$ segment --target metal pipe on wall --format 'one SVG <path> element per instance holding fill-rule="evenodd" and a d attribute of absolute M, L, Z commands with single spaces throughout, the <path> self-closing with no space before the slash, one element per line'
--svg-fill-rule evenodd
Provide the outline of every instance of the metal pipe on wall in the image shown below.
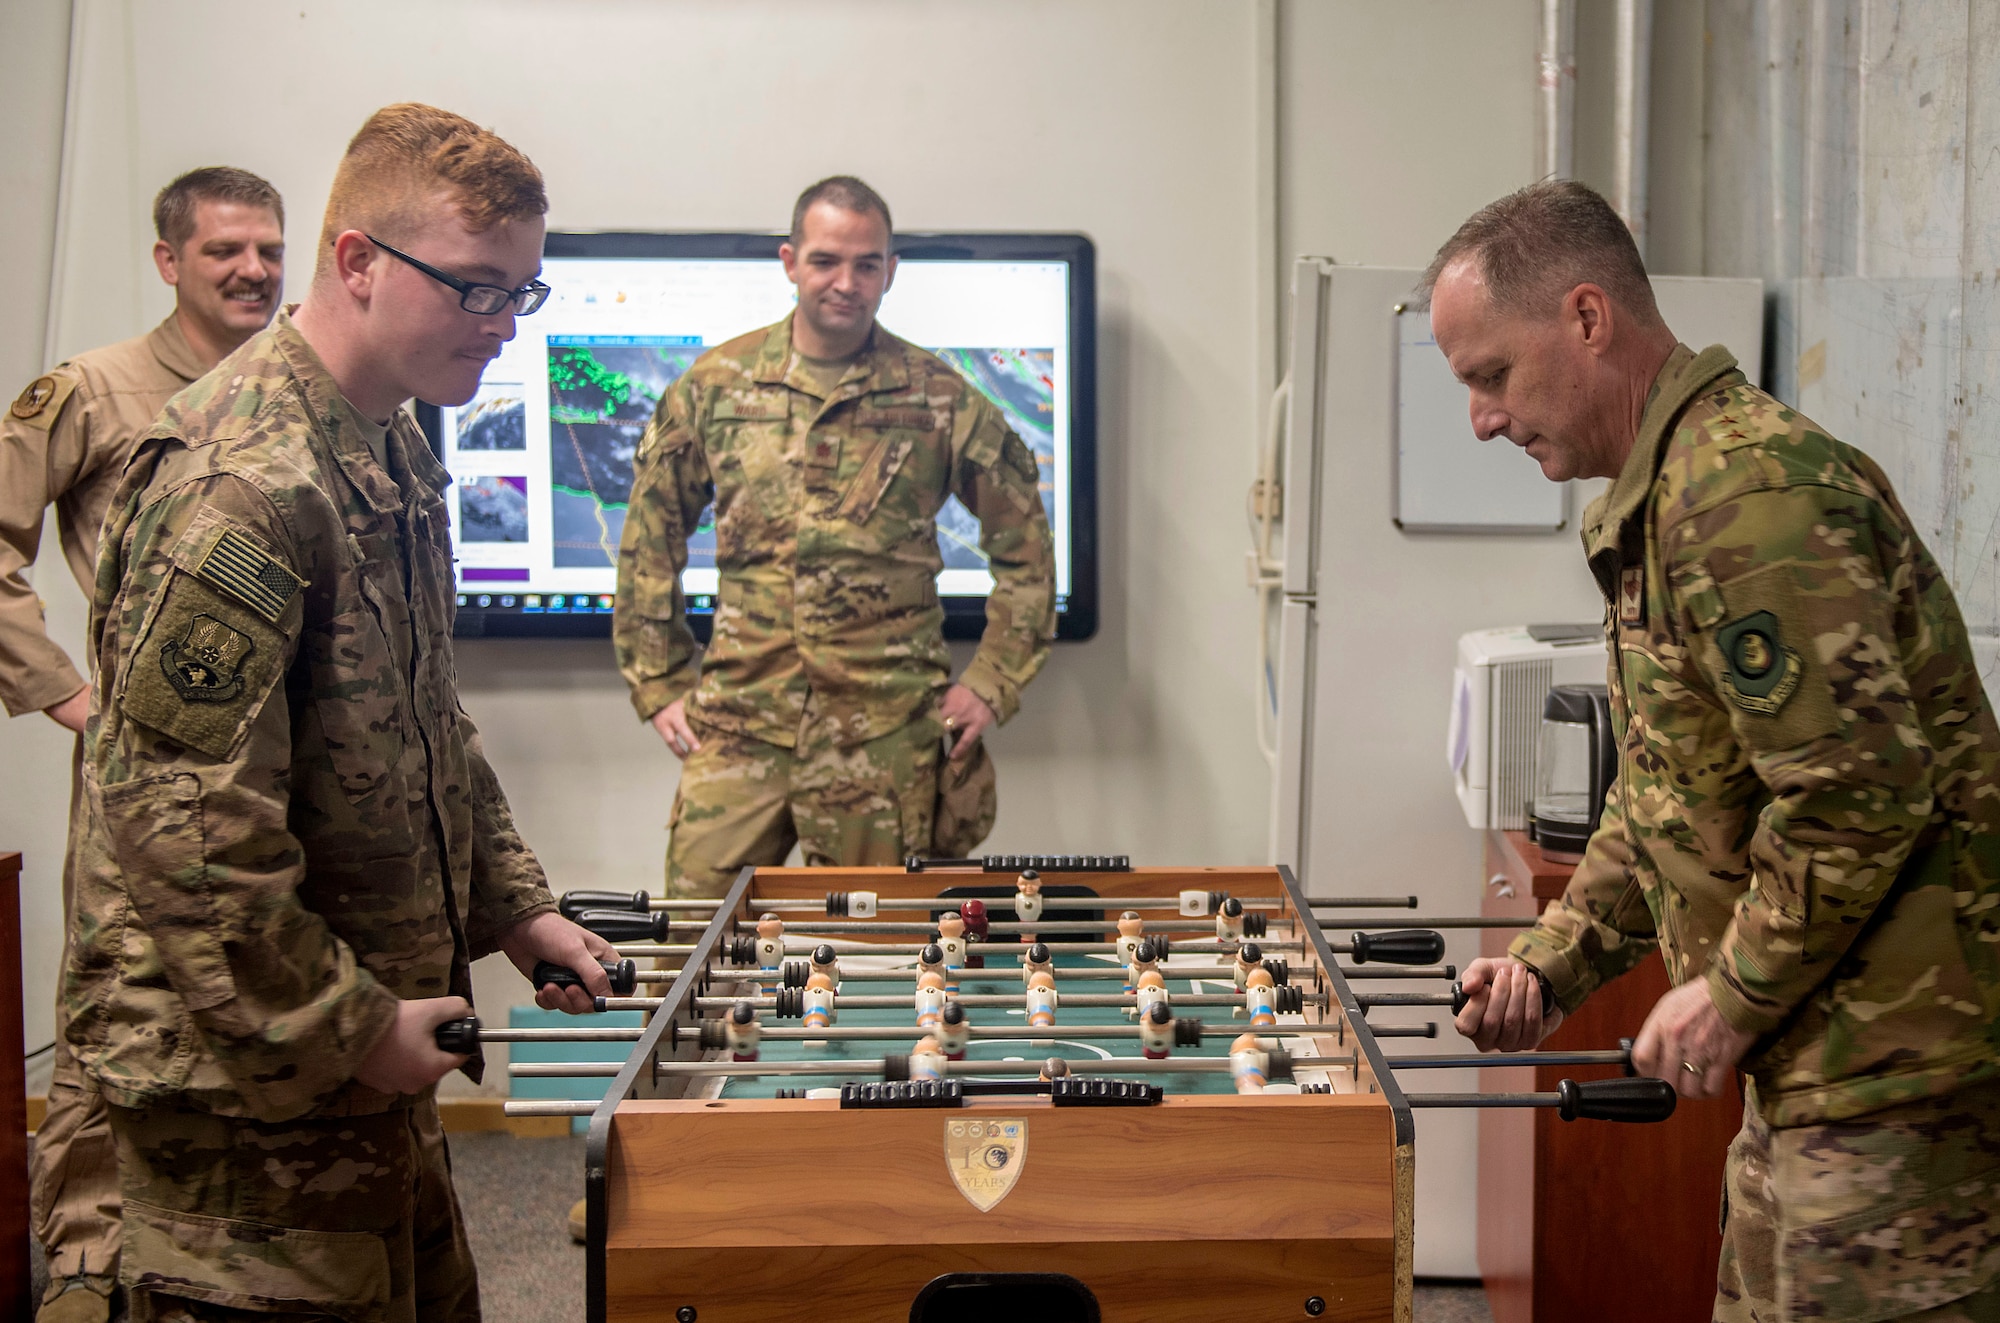
<path fill-rule="evenodd" d="M 1576 76 L 1575 47 L 1575 0 L 1543 0 L 1538 55 L 1538 83 L 1539 129 L 1537 178 L 1570 178 L 1574 172 L 1574 107 Z"/>
<path fill-rule="evenodd" d="M 1630 229 L 1643 257 L 1646 247 L 1646 226 L 1650 76 L 1653 0 L 1618 0 L 1615 70 L 1613 205 Z"/>

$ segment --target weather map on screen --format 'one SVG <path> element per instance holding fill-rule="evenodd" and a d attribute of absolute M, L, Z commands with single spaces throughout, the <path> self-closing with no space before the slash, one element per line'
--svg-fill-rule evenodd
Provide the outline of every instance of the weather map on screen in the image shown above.
<path fill-rule="evenodd" d="M 523 320 L 470 403 L 436 411 L 435 442 L 454 483 L 453 520 L 462 608 L 498 614 L 608 614 L 616 584 L 617 555 L 640 439 L 660 400 L 707 349 L 780 320 L 794 307 L 794 292 L 775 257 L 656 257 L 556 255 L 546 259 L 542 275 L 555 291 L 541 312 Z M 1056 536 L 1058 596 L 1065 604 L 1072 578 L 1072 278 L 1069 261 L 904 258 L 879 314 L 882 326 L 938 355 L 994 402 L 1037 459 L 1043 500 Z M 952 497 L 938 514 L 941 598 L 978 603 L 992 583 L 975 518 Z M 704 511 L 692 535 L 683 582 L 691 611 L 713 610 L 718 589 L 712 512 Z"/>

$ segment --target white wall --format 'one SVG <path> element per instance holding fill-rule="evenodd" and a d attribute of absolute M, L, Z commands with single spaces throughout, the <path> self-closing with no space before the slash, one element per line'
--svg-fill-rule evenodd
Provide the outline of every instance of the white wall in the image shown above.
<path fill-rule="evenodd" d="M 639 3 L 633 0 L 400 4 L 185 0 L 171 7 L 81 0 L 83 41 L 71 135 L 68 251 L 55 310 L 55 350 L 69 353 L 140 331 L 171 306 L 146 257 L 150 193 L 179 170 L 217 161 L 269 176 L 288 200 L 289 296 L 304 288 L 325 191 L 345 140 L 373 108 L 396 99 L 428 99 L 491 125 L 534 157 L 548 175 L 552 228 L 781 228 L 802 185 L 834 170 L 861 173 L 886 194 L 904 228 L 1081 229 L 1097 241 L 1100 266 L 1102 630 L 1093 642 L 1060 647 L 1016 721 L 992 738 L 1004 782 L 994 849 L 1126 853 L 1164 863 L 1242 862 L 1262 855 L 1266 773 L 1250 729 L 1252 599 L 1241 583 L 1242 493 L 1255 418 L 1254 7 L 1133 0 L 969 6 L 945 3 Z M 466 641 L 459 654 L 467 704 L 555 885 L 647 886 L 658 881 L 676 766 L 627 708 L 607 645 Z M 66 745 L 24 719 L 0 729 L 16 759 L 0 814 L 0 840 L 29 842 L 28 890 L 54 895 Z M 48 907 L 30 911 L 29 1041 L 47 1041 L 57 929 Z M 42 582 L 57 617 L 82 618 L 69 578 L 53 563 Z M 7 86 L 0 97 L 25 99 L 46 112 L 48 93 Z M 229 74 L 189 79 L 226 47 Z"/>

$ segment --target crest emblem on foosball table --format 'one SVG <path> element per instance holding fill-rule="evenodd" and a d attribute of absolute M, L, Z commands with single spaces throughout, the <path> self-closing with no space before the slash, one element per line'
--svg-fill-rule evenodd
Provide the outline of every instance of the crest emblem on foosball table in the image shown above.
<path fill-rule="evenodd" d="M 1018 1118 L 956 1119 L 946 1120 L 944 1145 L 947 1168 L 958 1190 L 981 1212 L 989 1211 L 1011 1192 L 1024 1165 L 1027 1142 L 1027 1121 Z"/>

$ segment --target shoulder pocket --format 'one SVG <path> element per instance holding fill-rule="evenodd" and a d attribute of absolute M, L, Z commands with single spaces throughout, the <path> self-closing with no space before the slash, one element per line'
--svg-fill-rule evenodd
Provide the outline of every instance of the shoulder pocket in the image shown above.
<path fill-rule="evenodd" d="M 213 759 L 231 756 L 285 670 L 289 637 L 296 632 L 297 609 L 290 610 L 287 631 L 245 607 L 241 601 L 177 566 L 172 570 L 158 606 L 126 664 L 122 708 L 125 716 Z"/>
<path fill-rule="evenodd" d="M 1761 567 L 1715 588 L 1720 612 L 1715 624 L 1700 629 L 1700 643 L 1720 698 L 1732 709 L 1736 726 L 1750 751 L 1758 754 L 1796 748 L 1841 729 L 1841 720 L 1815 638 L 1816 630 L 1792 578 L 1792 566 L 1780 563 Z"/>

